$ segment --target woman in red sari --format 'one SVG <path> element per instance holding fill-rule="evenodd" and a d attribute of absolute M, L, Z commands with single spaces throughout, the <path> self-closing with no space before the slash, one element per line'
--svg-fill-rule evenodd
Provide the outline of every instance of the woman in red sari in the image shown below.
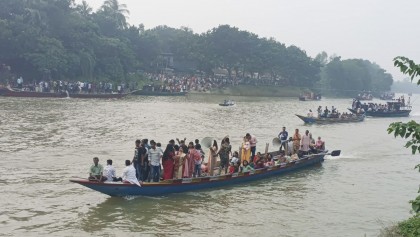
<path fill-rule="evenodd" d="M 163 154 L 162 161 L 163 171 L 163 178 L 164 180 L 173 178 L 174 168 L 174 156 L 175 154 L 173 145 L 169 144 L 168 144 Z"/>

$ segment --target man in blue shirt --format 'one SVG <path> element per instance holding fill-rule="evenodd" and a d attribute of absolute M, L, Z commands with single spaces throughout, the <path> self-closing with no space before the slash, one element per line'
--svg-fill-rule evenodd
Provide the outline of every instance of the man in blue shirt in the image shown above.
<path fill-rule="evenodd" d="M 278 138 L 279 138 L 281 143 L 280 148 L 280 150 L 282 150 L 283 146 L 285 150 L 286 148 L 288 136 L 288 132 L 286 131 L 286 127 L 283 127 L 281 132 L 278 134 Z"/>

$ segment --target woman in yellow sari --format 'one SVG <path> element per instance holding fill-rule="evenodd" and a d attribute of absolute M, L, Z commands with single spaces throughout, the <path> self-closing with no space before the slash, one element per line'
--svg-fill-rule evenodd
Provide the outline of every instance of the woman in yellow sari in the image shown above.
<path fill-rule="evenodd" d="M 244 137 L 242 145 L 241 161 L 242 163 L 245 159 L 248 162 L 250 162 L 251 150 L 250 144 L 247 138 L 245 137 Z"/>

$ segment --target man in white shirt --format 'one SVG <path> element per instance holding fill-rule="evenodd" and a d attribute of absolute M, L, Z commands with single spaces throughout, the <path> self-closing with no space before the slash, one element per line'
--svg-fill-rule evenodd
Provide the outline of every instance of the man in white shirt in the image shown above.
<path fill-rule="evenodd" d="M 309 132 L 310 131 L 306 130 L 304 135 L 302 136 L 301 141 L 301 150 L 303 153 L 303 155 L 307 155 L 309 151 L 310 147 L 310 142 L 311 142 L 309 134 Z"/>
<path fill-rule="evenodd" d="M 159 182 L 160 178 L 160 161 L 163 155 L 162 151 L 156 147 L 156 142 L 152 140 L 151 142 L 150 140 L 151 147 L 148 151 L 148 156 L 152 170 L 152 176 L 153 182 Z"/>
<path fill-rule="evenodd" d="M 104 177 L 106 177 L 106 181 L 110 182 L 111 181 L 122 181 L 122 179 L 120 178 L 116 178 L 116 173 L 115 169 L 112 164 L 112 160 L 110 159 L 107 160 L 107 165 L 104 169 Z"/>
<path fill-rule="evenodd" d="M 123 171 L 122 177 L 122 181 L 124 182 L 128 182 L 132 184 L 137 184 L 135 185 L 141 186 L 138 180 L 137 179 L 136 175 L 136 171 L 130 160 L 126 160 L 125 162 L 126 166 Z"/>

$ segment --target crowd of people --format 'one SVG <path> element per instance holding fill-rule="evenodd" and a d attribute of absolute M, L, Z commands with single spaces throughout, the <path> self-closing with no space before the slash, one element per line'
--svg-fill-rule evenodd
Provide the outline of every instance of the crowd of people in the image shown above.
<path fill-rule="evenodd" d="M 402 96 L 390 102 L 384 104 L 378 103 L 364 103 L 362 104 L 359 99 L 354 99 L 352 103 L 352 108 L 355 110 L 359 110 L 360 113 L 365 113 L 363 112 L 368 111 L 377 112 L 375 111 L 384 112 L 389 112 L 398 111 L 402 108 L 400 107 L 405 107 L 410 104 L 410 97 L 409 97 L 407 105 L 405 99 L 404 95 L 402 95 Z"/>
<path fill-rule="evenodd" d="M 106 168 L 99 164 L 99 157 L 93 158 L 93 164 L 90 169 L 89 176 L 89 180 L 102 182 L 107 181 L 111 181 L 116 182 L 120 181 L 140 185 L 144 182 L 159 182 L 161 179 L 166 180 L 218 175 L 241 172 L 246 172 L 261 168 L 279 165 L 302 157 L 310 153 L 317 153 L 325 149 L 325 144 L 319 136 L 317 141 L 314 140 L 308 130 L 301 136 L 298 129 L 295 130 L 295 134 L 287 139 L 288 134 L 284 127 L 278 138 L 282 141 L 279 154 L 273 157 L 271 153 L 266 153 L 256 152 L 257 139 L 254 135 L 247 133 L 244 137 L 240 151 L 232 151 L 232 147 L 228 136 L 221 140 L 220 147 L 216 140 L 209 141 L 211 144 L 206 145 L 207 152 L 207 156 L 198 139 L 187 143 L 186 139 L 178 139 L 169 141 L 164 150 L 160 144 L 152 140 L 144 139 L 135 141 L 135 149 L 133 159 L 124 161 L 126 166 L 123 171 L 121 177 L 117 177 L 111 160 L 107 160 Z"/>
<path fill-rule="evenodd" d="M 332 105 L 331 110 L 327 108 L 329 107 L 327 106 L 326 105 L 324 110 L 320 105 L 317 109 L 318 118 L 339 118 L 343 119 L 350 118 L 356 116 L 355 114 L 346 112 L 341 113 L 333 106 Z M 306 115 L 309 117 L 314 117 L 312 110 L 309 110 L 308 114 Z"/>
<path fill-rule="evenodd" d="M 66 92 L 74 94 L 77 93 L 84 93 L 88 94 L 93 93 L 123 93 L 134 88 L 135 85 L 128 85 L 124 83 L 118 84 L 116 85 L 110 82 L 85 82 L 81 81 L 73 82 L 61 80 L 43 80 L 39 82 L 25 83 L 22 77 L 19 77 L 16 81 L 16 83 L 11 83 L 11 87 L 17 88 L 24 91 L 43 92 L 48 92 L 57 93 Z"/>
<path fill-rule="evenodd" d="M 275 79 L 263 78 L 257 80 L 247 77 L 235 77 L 230 78 L 226 76 L 210 76 L 212 77 L 204 76 L 183 76 L 177 75 L 159 74 L 145 73 L 146 77 L 154 83 L 150 86 L 153 91 L 172 92 L 196 91 L 201 92 L 205 92 L 213 89 L 217 89 L 224 88 L 228 86 L 245 85 L 262 85 L 279 86 L 282 84 L 281 81 Z"/>

